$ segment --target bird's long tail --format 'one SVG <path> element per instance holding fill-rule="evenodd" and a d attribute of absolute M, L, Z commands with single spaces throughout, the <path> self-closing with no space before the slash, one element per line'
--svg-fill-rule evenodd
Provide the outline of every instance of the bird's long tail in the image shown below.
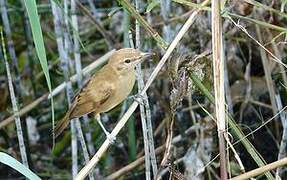
<path fill-rule="evenodd" d="M 58 122 L 55 128 L 54 134 L 55 132 L 55 137 L 58 137 L 68 125 L 70 121 L 70 111 L 68 111 L 62 120 Z"/>

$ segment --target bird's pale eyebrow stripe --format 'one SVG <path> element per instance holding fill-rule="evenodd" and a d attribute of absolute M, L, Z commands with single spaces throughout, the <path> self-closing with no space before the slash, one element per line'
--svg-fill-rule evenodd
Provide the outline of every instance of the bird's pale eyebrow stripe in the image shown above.
<path fill-rule="evenodd" d="M 137 60 L 142 58 L 142 56 L 135 56 L 131 58 L 124 58 L 126 61 L 128 59 L 133 60 Z"/>
<path fill-rule="evenodd" d="M 135 59 L 139 59 L 143 57 L 142 56 L 135 56 Z"/>

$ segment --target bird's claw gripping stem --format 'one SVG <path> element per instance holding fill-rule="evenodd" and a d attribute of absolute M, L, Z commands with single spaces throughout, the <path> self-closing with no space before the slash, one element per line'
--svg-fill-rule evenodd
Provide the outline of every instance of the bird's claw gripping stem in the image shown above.
<path fill-rule="evenodd" d="M 116 137 L 111 134 L 112 133 L 106 132 L 105 131 L 106 137 L 110 143 L 110 144 L 114 144 L 116 139 Z"/>
<path fill-rule="evenodd" d="M 138 94 L 128 97 L 132 99 L 141 105 L 145 106 L 144 105 L 148 102 L 146 102 L 144 96 L 140 94 Z"/>

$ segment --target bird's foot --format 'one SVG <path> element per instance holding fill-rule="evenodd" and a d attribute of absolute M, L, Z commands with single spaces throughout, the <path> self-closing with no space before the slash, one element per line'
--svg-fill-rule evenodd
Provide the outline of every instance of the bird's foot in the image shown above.
<path fill-rule="evenodd" d="M 112 134 L 108 132 L 101 121 L 100 116 L 99 114 L 96 114 L 95 117 L 100 126 L 104 132 L 104 134 L 105 134 L 107 139 L 109 140 L 110 144 L 114 144 L 114 143 L 116 139 L 116 137 L 112 135 L 110 135 Z"/>
<path fill-rule="evenodd" d="M 141 105 L 143 105 L 144 106 L 147 102 L 144 97 L 144 96 L 140 94 L 138 94 L 128 97 L 132 99 Z"/>
<path fill-rule="evenodd" d="M 105 132 L 107 140 L 111 143 L 109 144 L 114 144 L 116 139 L 117 138 L 110 133 L 109 132 Z"/>

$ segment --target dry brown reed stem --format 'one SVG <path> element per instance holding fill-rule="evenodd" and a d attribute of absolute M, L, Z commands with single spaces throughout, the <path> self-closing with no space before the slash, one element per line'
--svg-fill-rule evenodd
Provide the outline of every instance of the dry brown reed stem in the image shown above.
<path fill-rule="evenodd" d="M 59 85 L 55 88 L 54 89 L 51 94 L 47 93 L 43 95 L 31 103 L 25 106 L 24 108 L 20 109 L 18 113 L 19 117 L 20 117 L 29 112 L 39 105 L 39 104 L 45 100 L 49 99 L 53 96 L 55 96 L 57 95 L 64 90 L 67 84 L 65 83 L 67 82 L 63 82 L 63 83 Z M 102 56 L 86 67 L 82 69 L 83 75 L 86 76 L 90 74 L 94 69 L 100 66 L 106 62 L 113 53 L 116 50 L 111 50 Z M 4 128 L 5 127 L 9 124 L 14 121 L 15 115 L 15 114 L 3 120 L 1 120 L 0 125 L 0 129 Z M 70 79 L 70 80 L 72 83 L 76 82 L 77 78 L 77 75 L 73 75 Z"/>
<path fill-rule="evenodd" d="M 196 9 L 190 16 L 177 35 L 171 43 L 166 52 L 150 76 L 145 86 L 140 94 L 140 95 L 144 96 L 143 95 L 147 90 L 155 79 L 157 75 L 179 42 L 195 20 L 201 9 Z M 81 180 L 85 178 L 89 172 L 93 169 L 103 155 L 107 150 L 110 145 L 110 142 L 107 138 L 105 141 L 90 161 L 79 173 L 75 179 L 77 180 Z M 111 133 L 111 137 L 115 137 L 124 126 L 125 124 L 136 109 L 138 105 L 138 101 L 134 101 L 126 112 L 117 124 Z M 208 3 L 209 1 L 210 0 L 205 0 L 202 4 L 204 5 Z"/>
<path fill-rule="evenodd" d="M 281 167 L 287 164 L 287 158 L 284 158 L 280 160 L 274 162 L 258 168 L 243 174 L 230 179 L 231 180 L 240 180 L 249 179 L 265 173 L 266 172 L 270 171 L 279 167 Z"/>
<path fill-rule="evenodd" d="M 215 101 L 215 105 L 217 124 L 219 142 L 220 162 L 220 171 L 221 179 L 223 180 L 227 179 L 226 158 L 225 137 L 224 139 L 226 127 L 225 112 L 225 100 L 224 77 L 224 58 L 223 49 L 222 42 L 223 44 L 222 35 L 222 27 L 220 11 L 220 1 L 216 0 L 212 0 L 212 47 L 213 65 L 214 83 Z"/>

